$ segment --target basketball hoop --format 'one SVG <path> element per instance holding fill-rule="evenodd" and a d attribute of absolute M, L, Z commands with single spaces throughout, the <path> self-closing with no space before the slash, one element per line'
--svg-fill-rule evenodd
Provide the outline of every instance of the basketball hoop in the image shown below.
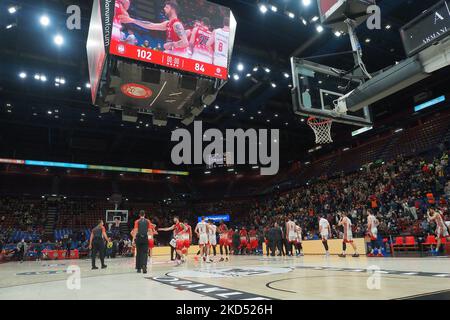
<path fill-rule="evenodd" d="M 332 143 L 333 141 L 331 135 L 332 120 L 330 119 L 319 119 L 314 117 L 310 117 L 307 122 L 308 124 L 313 130 L 315 134 L 316 138 L 316 143 L 319 144 L 325 144 Z"/>

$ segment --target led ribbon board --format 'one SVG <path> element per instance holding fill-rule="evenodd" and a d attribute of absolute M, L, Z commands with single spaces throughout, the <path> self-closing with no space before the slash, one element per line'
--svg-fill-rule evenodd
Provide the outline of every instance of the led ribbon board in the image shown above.
<path fill-rule="evenodd" d="M 225 222 L 229 222 L 230 220 L 230 215 L 213 215 L 211 216 L 205 216 L 205 221 L 212 220 L 214 222 L 220 222 L 222 219 Z M 198 222 L 202 221 L 201 220 L 201 217 L 198 217 Z"/>
<path fill-rule="evenodd" d="M 414 111 L 417 112 L 435 105 L 442 102 L 446 101 L 446 97 L 444 95 L 434 99 L 421 104 L 414 107 Z"/>
<path fill-rule="evenodd" d="M 25 165 L 32 166 L 53 167 L 73 169 L 83 169 L 92 170 L 111 171 L 130 172 L 134 173 L 155 174 L 172 175 L 185 176 L 189 175 L 189 172 L 151 169 L 137 168 L 121 167 L 98 165 L 80 164 L 72 163 L 56 162 L 44 161 L 28 160 L 8 159 L 4 159 L 0 158 L 0 163 L 8 164 Z"/>

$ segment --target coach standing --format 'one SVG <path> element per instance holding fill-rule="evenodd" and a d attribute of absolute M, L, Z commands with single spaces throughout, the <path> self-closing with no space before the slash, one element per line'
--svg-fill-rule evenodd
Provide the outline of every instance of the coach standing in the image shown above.
<path fill-rule="evenodd" d="M 104 226 L 103 220 L 99 220 L 98 224 L 91 232 L 90 240 L 89 245 L 89 249 L 91 250 L 92 266 L 92 270 L 98 269 L 95 264 L 96 256 L 98 251 L 101 264 L 101 268 L 104 269 L 107 267 L 104 262 L 105 256 L 105 240 L 110 243 L 110 240 L 107 235 Z"/>
<path fill-rule="evenodd" d="M 147 272 L 147 266 L 149 246 L 148 241 L 148 231 L 151 227 L 151 224 L 149 220 L 145 218 L 145 211 L 141 210 L 139 214 L 140 218 L 135 221 L 134 228 L 132 232 L 133 242 L 136 247 L 136 269 L 138 273 L 141 273 L 141 269 L 144 274 L 148 273 Z"/>

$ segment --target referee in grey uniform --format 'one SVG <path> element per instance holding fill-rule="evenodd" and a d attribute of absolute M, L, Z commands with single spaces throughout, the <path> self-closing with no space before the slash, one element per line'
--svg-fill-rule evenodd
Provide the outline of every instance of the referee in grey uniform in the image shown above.
<path fill-rule="evenodd" d="M 105 254 L 105 240 L 110 243 L 110 240 L 106 233 L 103 221 L 99 220 L 98 224 L 91 232 L 90 240 L 89 244 L 89 248 L 91 251 L 92 267 L 92 271 L 97 269 L 95 262 L 97 253 L 98 251 L 101 263 L 101 268 L 104 269 L 107 267 L 104 262 Z"/>
<path fill-rule="evenodd" d="M 151 224 L 149 220 L 145 218 L 145 211 L 141 210 L 139 214 L 140 218 L 135 221 L 133 232 L 132 230 L 133 241 L 136 247 L 136 269 L 139 274 L 142 271 L 145 275 L 147 272 L 148 250 L 149 250 L 148 237 L 148 231 L 150 228 Z"/>

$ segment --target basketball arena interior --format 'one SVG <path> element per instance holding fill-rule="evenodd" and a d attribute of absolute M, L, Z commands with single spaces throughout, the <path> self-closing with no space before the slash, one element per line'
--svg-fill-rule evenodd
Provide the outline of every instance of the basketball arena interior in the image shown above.
<path fill-rule="evenodd" d="M 0 300 L 218 300 L 222 301 L 265 300 L 450 300 L 450 165 L 450 0 L 82 0 L 3 0 L 0 9 Z"/>

